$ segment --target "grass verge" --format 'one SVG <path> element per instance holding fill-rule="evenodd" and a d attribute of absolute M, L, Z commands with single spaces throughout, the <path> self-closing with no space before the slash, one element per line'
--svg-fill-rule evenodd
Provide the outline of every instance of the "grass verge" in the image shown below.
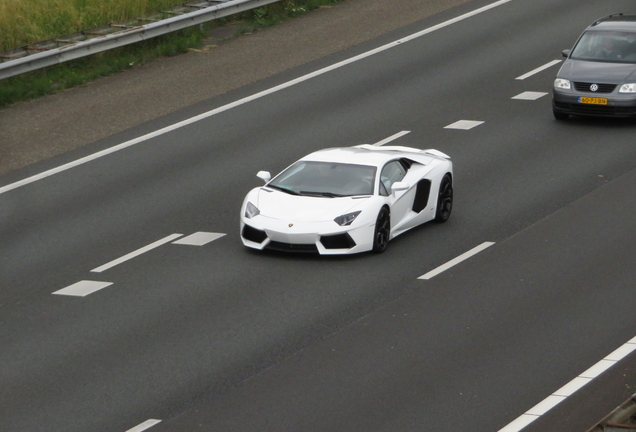
<path fill-rule="evenodd" d="M 345 0 L 285 0 L 280 2 L 208 23 L 124 47 L 115 49 L 6 79 L 0 81 L 0 108 L 19 102 L 43 96 L 88 83 L 92 80 L 131 68 L 165 56 L 171 56 L 185 53 L 191 48 L 201 47 L 211 30 L 221 26 L 239 23 L 236 34 L 258 31 L 261 28 L 271 26 L 283 21 L 306 13 L 319 7 L 332 5 Z"/>

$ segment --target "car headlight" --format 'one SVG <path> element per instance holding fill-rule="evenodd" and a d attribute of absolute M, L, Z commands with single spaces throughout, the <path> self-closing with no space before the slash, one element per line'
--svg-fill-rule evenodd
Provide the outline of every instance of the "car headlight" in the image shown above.
<path fill-rule="evenodd" d="M 349 226 L 356 218 L 361 212 L 362 211 L 358 211 L 350 213 L 349 213 L 335 218 L 334 220 L 338 225 L 343 226 Z"/>
<path fill-rule="evenodd" d="M 555 88 L 568 90 L 571 89 L 571 84 L 569 80 L 564 79 L 560 78 L 556 78 L 554 82 L 554 86 Z"/>
<path fill-rule="evenodd" d="M 619 90 L 619 93 L 636 93 L 636 83 L 626 83 L 621 86 Z"/>
<path fill-rule="evenodd" d="M 247 219 L 251 219 L 261 213 L 260 212 L 258 208 L 250 202 L 248 200 L 245 211 L 244 215 Z"/>

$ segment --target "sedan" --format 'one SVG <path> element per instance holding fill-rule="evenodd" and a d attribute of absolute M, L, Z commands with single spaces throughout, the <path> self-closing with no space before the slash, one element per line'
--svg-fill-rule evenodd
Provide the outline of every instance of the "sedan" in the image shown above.
<path fill-rule="evenodd" d="M 383 252 L 391 239 L 427 221 L 445 222 L 450 218 L 453 202 L 453 167 L 449 156 L 439 151 L 397 146 L 358 145 L 353 147 L 324 149 L 305 156 L 272 178 L 269 172 L 261 171 L 256 175 L 265 182 L 264 186 L 252 189 L 245 198 L 240 212 L 240 233 L 243 244 L 248 248 L 328 254 L 352 254 L 366 251 Z"/>

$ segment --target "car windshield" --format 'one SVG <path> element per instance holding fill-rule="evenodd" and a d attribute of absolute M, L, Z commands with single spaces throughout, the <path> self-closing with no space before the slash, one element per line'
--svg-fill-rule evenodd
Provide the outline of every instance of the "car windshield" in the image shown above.
<path fill-rule="evenodd" d="M 299 161 L 282 172 L 271 181 L 268 186 L 291 194 L 311 196 L 330 197 L 365 195 L 372 195 L 376 171 L 376 167 L 364 165 L 326 162 L 304 161 Z"/>
<path fill-rule="evenodd" d="M 629 63 L 636 63 L 636 32 L 600 31 L 587 31 L 582 36 L 574 48 L 571 54 L 572 59 L 610 62 Z"/>

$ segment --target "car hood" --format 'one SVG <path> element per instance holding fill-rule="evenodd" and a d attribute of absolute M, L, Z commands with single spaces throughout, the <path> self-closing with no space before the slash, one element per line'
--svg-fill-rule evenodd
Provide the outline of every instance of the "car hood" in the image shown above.
<path fill-rule="evenodd" d="M 567 59 L 559 72 L 558 77 L 567 79 L 573 81 L 577 81 L 597 83 L 618 84 L 629 82 L 636 82 L 636 64 L 614 63 Z"/>
<path fill-rule="evenodd" d="M 298 196 L 274 190 L 263 188 L 256 190 L 256 198 L 254 203 L 258 208 L 262 216 L 278 219 L 301 222 L 313 222 L 333 220 L 334 218 L 354 210 L 364 203 L 368 198 L 363 198 L 359 197 L 355 198 L 348 197 L 330 198 L 318 197 Z"/>

